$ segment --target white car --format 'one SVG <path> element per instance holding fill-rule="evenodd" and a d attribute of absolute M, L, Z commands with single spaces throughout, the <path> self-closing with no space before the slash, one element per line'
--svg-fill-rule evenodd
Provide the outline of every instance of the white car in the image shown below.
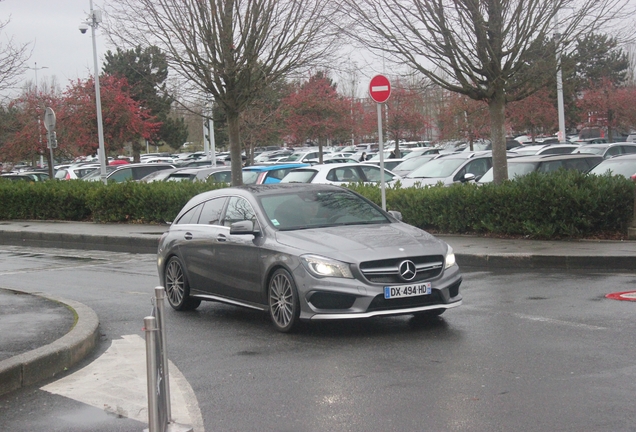
<path fill-rule="evenodd" d="M 444 155 L 429 161 L 413 171 L 405 177 L 401 182 L 401 187 L 419 187 L 432 186 L 442 182 L 446 187 L 459 182 L 463 183 L 478 180 L 492 167 L 492 154 L 489 150 L 480 152 L 461 152 Z"/>
<path fill-rule="evenodd" d="M 287 174 L 281 181 L 283 183 L 312 183 L 342 185 L 361 182 L 368 183 L 379 183 L 381 172 L 379 167 L 374 165 L 361 163 L 335 163 L 331 164 L 314 165 L 310 167 L 300 168 L 294 170 Z M 393 184 L 402 179 L 401 177 L 385 169 L 384 181 L 388 184 Z"/>

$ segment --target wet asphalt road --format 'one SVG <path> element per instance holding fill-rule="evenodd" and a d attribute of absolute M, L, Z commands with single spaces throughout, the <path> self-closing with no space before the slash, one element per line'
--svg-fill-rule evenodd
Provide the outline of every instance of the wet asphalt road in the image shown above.
<path fill-rule="evenodd" d="M 464 269 L 464 305 L 432 321 L 418 322 L 407 316 L 348 322 L 309 324 L 292 336 L 276 333 L 262 313 L 206 302 L 195 313 L 168 312 L 168 342 L 171 359 L 195 390 L 206 431 L 425 431 L 636 431 L 636 409 L 633 402 L 636 390 L 636 303 L 604 299 L 606 293 L 636 289 L 636 273 L 481 272 L 476 269 Z M 100 356 L 115 338 L 141 332 L 143 317 L 149 314 L 153 287 L 158 283 L 153 256 L 97 252 L 4 247 L 0 247 L 0 287 L 35 292 L 45 292 L 84 303 L 98 313 L 102 335 L 100 347 L 83 365 Z M 35 386 L 0 397 L 0 430 L 23 431 L 89 431 L 142 430 L 146 425 L 124 418 L 116 418 L 72 400 L 44 392 Z"/>

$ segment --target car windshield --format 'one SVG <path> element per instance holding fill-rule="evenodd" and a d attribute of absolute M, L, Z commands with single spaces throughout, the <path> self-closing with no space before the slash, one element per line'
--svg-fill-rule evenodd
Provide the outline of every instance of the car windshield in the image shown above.
<path fill-rule="evenodd" d="M 98 168 L 86 174 L 82 179 L 87 180 L 91 180 L 100 179 L 101 174 L 101 170 Z M 107 174 L 112 172 L 118 169 L 121 166 L 108 166 L 107 164 L 106 168 L 106 172 Z"/>
<path fill-rule="evenodd" d="M 602 162 L 594 168 L 588 173 L 598 175 L 603 175 L 608 173 L 611 175 L 622 175 L 628 178 L 636 174 L 636 160 L 632 159 L 625 159 L 621 160 L 619 156 L 619 158 L 606 160 Z"/>
<path fill-rule="evenodd" d="M 412 158 L 404 161 L 398 165 L 392 170 L 397 171 L 412 171 L 433 159 L 437 155 L 431 155 L 429 156 L 421 156 L 416 158 Z"/>
<path fill-rule="evenodd" d="M 451 176 L 467 159 L 461 158 L 440 158 L 429 161 L 409 174 L 406 178 L 443 178 Z"/>
<path fill-rule="evenodd" d="M 602 155 L 607 147 L 582 146 L 582 147 L 575 152 L 580 153 L 585 153 Z"/>
<path fill-rule="evenodd" d="M 289 155 L 286 160 L 287 162 L 298 161 L 306 154 L 304 153 L 294 153 L 290 155 Z"/>
<path fill-rule="evenodd" d="M 267 217 L 273 226 L 281 231 L 345 225 L 378 224 L 390 222 L 383 212 L 371 203 L 348 191 L 332 191 L 316 190 L 263 196 L 259 199 Z"/>

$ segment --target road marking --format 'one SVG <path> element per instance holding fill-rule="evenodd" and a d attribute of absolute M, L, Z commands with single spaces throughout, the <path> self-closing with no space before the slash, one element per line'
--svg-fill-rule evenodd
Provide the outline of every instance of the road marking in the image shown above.
<path fill-rule="evenodd" d="M 533 321 L 542 322 L 553 324 L 557 324 L 580 328 L 584 328 L 592 330 L 606 330 L 606 328 L 604 327 L 597 326 L 574 322 L 554 319 L 544 317 L 540 316 L 529 315 L 518 313 L 513 313 L 513 315 L 519 318 Z"/>
<path fill-rule="evenodd" d="M 105 411 L 148 424 L 146 366 L 146 349 L 144 339 L 138 335 L 123 335 L 122 339 L 114 340 L 106 352 L 90 364 L 74 373 L 43 387 L 42 390 L 78 401 Z M 171 406 L 173 420 L 178 423 L 192 426 L 195 432 L 203 432 L 203 421 L 195 394 L 186 379 L 173 363 L 169 362 Z"/>

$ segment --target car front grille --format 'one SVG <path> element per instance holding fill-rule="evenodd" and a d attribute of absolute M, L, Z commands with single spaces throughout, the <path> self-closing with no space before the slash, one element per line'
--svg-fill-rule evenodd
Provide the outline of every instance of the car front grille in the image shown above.
<path fill-rule="evenodd" d="M 398 258 L 381 260 L 364 262 L 360 264 L 360 269 L 365 278 L 370 282 L 374 283 L 391 284 L 396 283 L 401 284 L 419 282 L 431 279 L 442 273 L 444 262 L 444 257 L 440 255 L 434 255 L 432 256 L 422 256 L 403 258 Z M 407 260 L 413 262 L 417 270 L 414 278 L 407 280 L 403 279 L 400 275 L 400 264 Z"/>

